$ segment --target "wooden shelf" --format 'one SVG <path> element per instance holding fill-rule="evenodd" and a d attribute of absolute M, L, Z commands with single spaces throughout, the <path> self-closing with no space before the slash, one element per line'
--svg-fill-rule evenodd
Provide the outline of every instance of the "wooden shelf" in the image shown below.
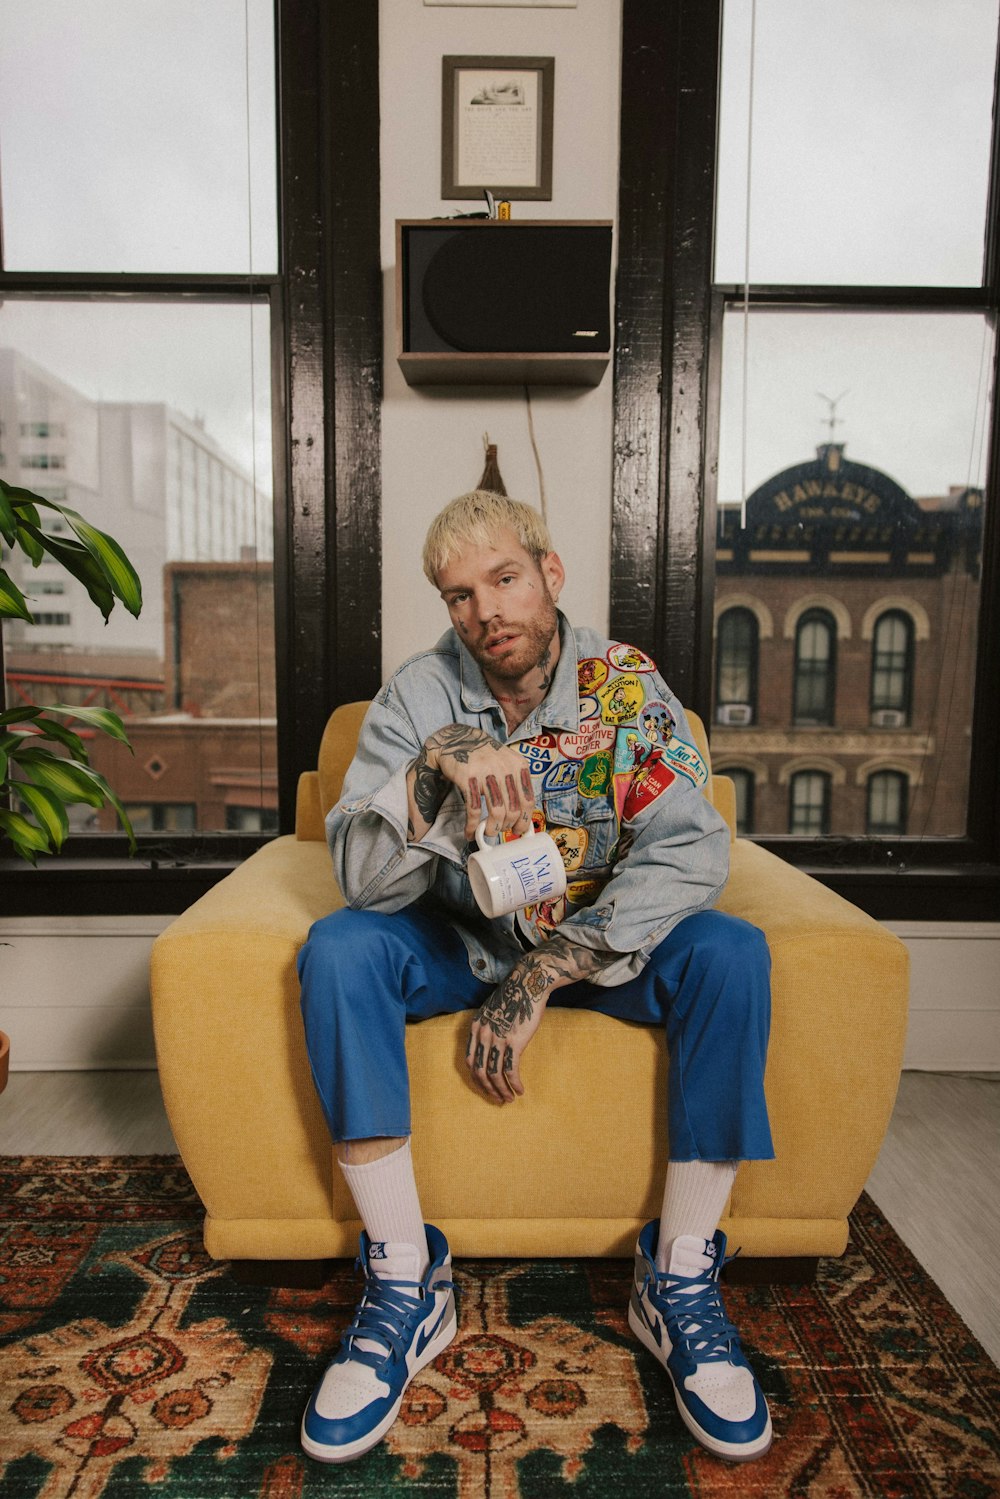
<path fill-rule="evenodd" d="M 599 384 L 610 360 L 610 354 L 568 353 L 462 353 L 456 352 L 410 353 L 402 352 L 396 357 L 408 385 L 435 384 L 552 384 L 595 386 Z"/>

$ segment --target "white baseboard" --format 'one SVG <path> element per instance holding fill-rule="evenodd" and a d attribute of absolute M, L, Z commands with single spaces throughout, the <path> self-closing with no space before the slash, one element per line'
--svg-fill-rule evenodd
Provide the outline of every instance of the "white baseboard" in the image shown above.
<path fill-rule="evenodd" d="M 94 917 L 0 918 L 0 958 L 0 1027 L 11 1036 L 11 1070 L 150 1069 L 156 1066 L 149 1007 L 148 961 L 153 939 L 170 923 L 170 916 Z M 1000 923 L 893 922 L 885 924 L 905 942 L 911 954 L 911 1012 L 903 1066 L 912 1070 L 1000 1073 Z"/>

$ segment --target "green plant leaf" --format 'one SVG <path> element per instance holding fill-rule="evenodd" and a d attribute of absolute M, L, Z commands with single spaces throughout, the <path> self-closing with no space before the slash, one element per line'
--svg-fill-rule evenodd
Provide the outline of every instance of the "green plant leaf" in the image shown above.
<path fill-rule="evenodd" d="M 0 485 L 0 534 L 10 547 L 15 543 L 18 520 L 12 504 L 5 490 L 5 486 Z"/>
<path fill-rule="evenodd" d="M 89 755 L 81 738 L 64 724 L 43 717 L 35 720 L 34 726 L 37 732 L 25 734 L 24 739 L 29 749 L 36 740 L 48 739 L 63 744 L 69 751 L 72 759 L 88 765 Z"/>
<path fill-rule="evenodd" d="M 0 727 L 9 723 L 28 722 L 42 714 L 44 710 L 36 705 L 24 705 L 23 707 L 11 708 L 0 713 Z"/>
<path fill-rule="evenodd" d="M 46 705 L 45 714 L 59 713 L 85 722 L 132 749 L 125 731 L 123 720 L 117 713 L 107 709 L 58 704 Z"/>
<path fill-rule="evenodd" d="M 6 787 L 8 779 L 9 763 L 8 753 L 6 749 L 0 748 L 0 789 Z"/>
<path fill-rule="evenodd" d="M 69 831 L 68 817 L 63 803 L 53 792 L 28 782 L 18 782 L 12 788 L 15 794 L 27 807 L 47 836 L 49 842 L 59 851 Z"/>
<path fill-rule="evenodd" d="M 20 618 L 32 623 L 32 616 L 27 607 L 24 595 L 5 571 L 0 567 L 0 617 Z"/>
<path fill-rule="evenodd" d="M 17 756 L 17 763 L 35 783 L 53 792 L 66 804 L 81 802 L 96 807 L 101 807 L 104 797 L 91 778 L 93 774 L 88 767 L 65 761 L 45 749 L 21 749 Z"/>
<path fill-rule="evenodd" d="M 100 610 L 106 622 L 114 606 L 114 596 L 102 570 L 89 551 L 80 543 L 47 535 L 36 526 L 26 523 L 24 527 L 50 555 L 85 586 L 92 601 Z"/>
<path fill-rule="evenodd" d="M 91 778 L 102 797 L 112 806 L 128 838 L 130 854 L 135 854 L 137 847 L 135 836 L 130 820 L 123 804 L 113 789 L 102 775 L 94 769 L 87 767 L 84 773 Z"/>
<path fill-rule="evenodd" d="M 19 855 L 34 864 L 36 852 L 50 852 L 49 842 L 43 830 L 18 813 L 0 809 L 0 829 L 6 832 Z"/>
<path fill-rule="evenodd" d="M 79 539 L 97 561 L 113 592 L 133 616 L 138 616 L 142 607 L 142 591 L 139 577 L 122 548 L 112 537 L 92 525 L 76 512 L 68 507 L 63 507 L 62 512 Z"/>
<path fill-rule="evenodd" d="M 26 554 L 34 567 L 37 567 L 44 557 L 45 553 L 43 546 L 39 543 L 23 523 L 19 522 L 16 529 L 16 542 Z"/>
<path fill-rule="evenodd" d="M 27 509 L 34 511 L 34 518 L 37 525 L 37 506 L 41 505 L 57 509 L 61 508 L 58 504 L 37 493 L 21 487 L 14 486 L 0 478 L 0 490 L 7 498 L 14 508 L 23 512 Z"/>

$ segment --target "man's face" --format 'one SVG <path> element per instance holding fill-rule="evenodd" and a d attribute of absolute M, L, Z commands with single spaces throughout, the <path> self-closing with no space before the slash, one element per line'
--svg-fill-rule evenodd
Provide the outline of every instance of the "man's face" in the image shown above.
<path fill-rule="evenodd" d="M 555 602 L 565 577 L 562 565 L 555 553 L 549 553 L 537 564 L 511 530 L 504 530 L 492 545 L 468 544 L 437 576 L 438 587 L 448 607 L 453 626 L 487 676 L 515 682 L 531 670 L 545 664 L 558 624 Z"/>

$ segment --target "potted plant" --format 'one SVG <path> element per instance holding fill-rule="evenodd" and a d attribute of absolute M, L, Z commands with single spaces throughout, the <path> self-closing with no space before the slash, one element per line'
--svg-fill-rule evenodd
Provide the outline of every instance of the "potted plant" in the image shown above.
<path fill-rule="evenodd" d="M 121 802 L 105 778 L 91 767 L 83 740 L 66 719 L 102 732 L 130 747 L 121 718 L 112 710 L 68 704 L 35 705 L 30 703 L 0 711 L 0 846 L 6 837 L 17 854 L 34 864 L 39 853 L 59 852 L 69 830 L 68 805 L 112 806 L 128 838 L 131 853 L 136 847 L 132 826 Z M 20 549 L 36 568 L 46 553 L 82 583 L 107 622 L 117 599 L 135 617 L 142 611 L 141 581 L 119 544 L 72 509 L 0 479 L 0 534 L 9 550 Z M 18 618 L 33 624 L 27 597 L 0 565 L 0 617 Z M 47 534 L 43 527 L 42 512 L 55 511 L 66 523 L 73 536 Z"/>

